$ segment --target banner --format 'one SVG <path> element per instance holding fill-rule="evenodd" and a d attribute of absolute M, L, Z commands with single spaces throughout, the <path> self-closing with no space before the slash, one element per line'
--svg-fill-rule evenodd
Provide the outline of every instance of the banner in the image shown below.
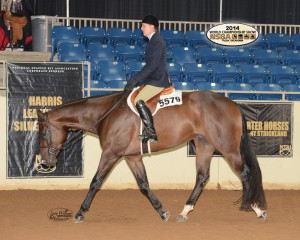
<path fill-rule="evenodd" d="M 258 156 L 271 156 L 290 157 L 293 155 L 292 138 L 293 127 L 292 124 L 292 111 L 293 103 L 277 103 L 255 102 L 237 102 L 245 115 L 247 127 L 252 140 L 254 150 Z M 188 156 L 195 156 L 194 144 L 192 140 L 188 144 Z M 217 150 L 214 155 L 221 155 Z"/>
<path fill-rule="evenodd" d="M 83 68 L 81 63 L 7 63 L 8 80 L 7 83 L 8 114 L 7 134 L 8 138 L 7 143 L 7 178 L 14 178 L 37 177 L 65 177 L 82 176 L 83 157 L 82 154 L 82 140 L 77 141 L 72 147 L 68 147 L 63 152 L 59 154 L 56 170 L 51 173 L 42 173 L 35 169 L 35 164 L 39 159 L 39 140 L 37 118 L 37 111 L 48 111 L 60 105 L 82 98 L 82 88 Z M 76 138 L 81 133 L 75 131 L 68 133 L 67 145 L 69 140 Z"/>

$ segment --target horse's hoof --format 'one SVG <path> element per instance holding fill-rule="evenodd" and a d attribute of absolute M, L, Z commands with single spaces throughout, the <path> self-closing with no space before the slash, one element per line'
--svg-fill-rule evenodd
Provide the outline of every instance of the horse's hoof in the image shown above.
<path fill-rule="evenodd" d="M 178 215 L 177 220 L 177 222 L 185 222 L 189 219 L 187 217 L 182 215 Z"/>
<path fill-rule="evenodd" d="M 267 215 L 265 211 L 263 211 L 259 217 L 258 216 L 259 220 L 265 221 L 267 217 Z"/>
<path fill-rule="evenodd" d="M 79 223 L 83 222 L 84 218 L 85 217 L 81 214 L 76 214 L 74 221 L 75 219 L 75 223 Z"/>
<path fill-rule="evenodd" d="M 165 213 L 161 215 L 161 217 L 164 221 L 168 221 L 169 217 L 170 217 L 170 213 L 167 211 L 165 212 L 163 212 Z"/>

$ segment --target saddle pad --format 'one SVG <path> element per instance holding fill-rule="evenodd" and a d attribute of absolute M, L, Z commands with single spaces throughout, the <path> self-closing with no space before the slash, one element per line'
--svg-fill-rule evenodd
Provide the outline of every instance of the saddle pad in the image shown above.
<path fill-rule="evenodd" d="M 181 105 L 182 103 L 182 91 L 180 91 L 173 89 L 171 93 L 169 94 L 160 95 L 160 97 L 155 106 L 154 109 L 153 109 L 150 108 L 153 116 L 159 109 L 166 107 L 177 105 Z M 140 87 L 135 87 L 130 94 L 127 99 L 127 103 L 131 110 L 139 116 L 139 114 L 132 102 L 132 96 L 139 88 Z M 150 99 L 151 100 L 147 101 L 147 106 L 149 101 L 153 101 Z"/>

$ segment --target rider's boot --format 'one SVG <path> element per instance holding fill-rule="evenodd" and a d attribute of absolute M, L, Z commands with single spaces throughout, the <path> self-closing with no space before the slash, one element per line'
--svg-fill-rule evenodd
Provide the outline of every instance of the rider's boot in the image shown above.
<path fill-rule="evenodd" d="M 142 120 L 144 124 L 144 126 L 143 135 L 140 135 L 139 137 L 142 142 L 145 143 L 149 140 L 149 141 L 157 143 L 158 139 L 153 125 L 153 118 L 150 109 L 148 108 L 143 100 L 138 100 L 136 103 L 136 107 Z"/>

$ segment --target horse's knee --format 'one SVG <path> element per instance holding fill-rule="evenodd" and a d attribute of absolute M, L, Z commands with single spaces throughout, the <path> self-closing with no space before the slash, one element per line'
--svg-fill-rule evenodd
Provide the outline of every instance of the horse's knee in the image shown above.
<path fill-rule="evenodd" d="M 140 189 L 143 194 L 147 194 L 149 190 L 149 185 L 146 183 L 140 183 L 139 186 L 140 184 Z"/>

